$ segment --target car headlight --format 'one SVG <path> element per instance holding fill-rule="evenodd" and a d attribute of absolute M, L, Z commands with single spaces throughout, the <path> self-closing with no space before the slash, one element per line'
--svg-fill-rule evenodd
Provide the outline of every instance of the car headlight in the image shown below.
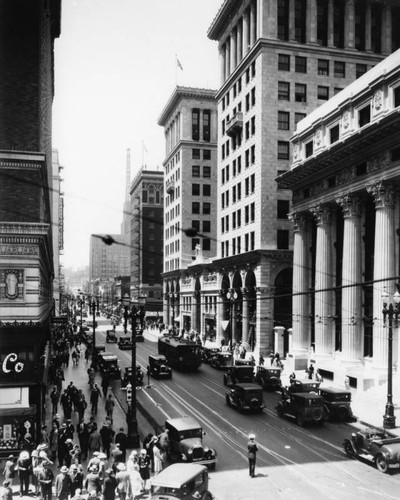
<path fill-rule="evenodd" d="M 185 454 L 182 454 L 182 461 L 187 461 L 187 458 Z"/>
<path fill-rule="evenodd" d="M 193 454 L 193 450 L 191 449 L 189 449 L 188 452 L 189 455 Z"/>
<path fill-rule="evenodd" d="M 205 447 L 204 450 L 205 454 L 206 453 L 210 450 L 208 447 Z"/>

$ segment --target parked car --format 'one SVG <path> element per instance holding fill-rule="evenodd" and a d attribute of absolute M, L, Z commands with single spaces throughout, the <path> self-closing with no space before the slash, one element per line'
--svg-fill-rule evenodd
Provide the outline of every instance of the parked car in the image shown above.
<path fill-rule="evenodd" d="M 377 468 L 380 472 L 387 473 L 390 467 L 399 467 L 400 463 L 400 437 L 392 437 L 383 431 L 378 429 L 370 428 L 366 428 L 365 430 L 361 430 L 356 433 L 352 433 L 350 439 L 345 439 L 343 444 L 346 455 L 351 458 L 361 458 L 367 461 L 374 463 Z"/>
<path fill-rule="evenodd" d="M 156 378 L 172 378 L 172 370 L 168 363 L 167 358 L 163 355 L 150 355 L 148 359 L 149 363 L 147 370 L 149 374 Z"/>
<path fill-rule="evenodd" d="M 121 350 L 131 350 L 132 348 L 132 341 L 131 337 L 120 337 L 118 343 L 118 348 Z"/>
<path fill-rule="evenodd" d="M 144 333 L 142 329 L 141 329 L 137 331 L 136 336 L 136 342 L 144 342 L 145 338 L 144 340 Z"/>
<path fill-rule="evenodd" d="M 256 383 L 260 384 L 264 389 L 271 390 L 279 390 L 282 384 L 281 379 L 281 369 L 276 367 L 257 366 L 256 368 L 255 379 Z"/>
<path fill-rule="evenodd" d="M 221 369 L 226 369 L 230 366 L 232 365 L 232 355 L 230 352 L 222 351 L 223 352 L 218 352 L 211 358 L 210 363 L 214 368 Z"/>
<path fill-rule="evenodd" d="M 187 464 L 177 463 L 169 466 L 152 478 L 151 483 L 150 497 L 154 500 L 159 500 L 173 498 L 173 499 L 190 500 L 196 499 L 205 500 L 212 500 L 213 496 L 208 490 L 208 472 L 205 466 L 197 464 Z"/>
<path fill-rule="evenodd" d="M 93 348 L 92 357 L 93 361 L 97 362 L 100 353 L 101 353 L 105 352 L 106 348 L 106 345 L 104 344 L 95 344 L 97 345 Z"/>
<path fill-rule="evenodd" d="M 248 383 L 236 383 L 231 388 L 230 392 L 226 393 L 226 401 L 227 405 L 236 407 L 240 412 L 249 411 L 256 411 L 260 412 L 264 410 L 263 395 L 263 390 L 258 384 Z"/>
<path fill-rule="evenodd" d="M 119 368 L 117 356 L 111 353 L 101 352 L 98 356 L 97 363 L 100 371 L 102 375 L 106 375 L 110 378 L 114 378 L 119 379 L 121 376 L 120 368 Z"/>
<path fill-rule="evenodd" d="M 320 388 L 319 393 L 324 399 L 326 405 L 329 410 L 331 419 L 336 419 L 342 421 L 349 420 L 353 415 L 351 407 L 351 393 L 352 392 L 335 388 Z"/>
<path fill-rule="evenodd" d="M 125 367 L 123 374 L 123 376 L 121 373 L 121 388 L 125 388 L 129 384 L 127 383 L 132 383 L 132 367 Z M 141 371 L 141 367 L 137 365 L 136 368 L 136 386 L 140 386 L 143 385 L 143 381 L 144 375 L 142 369 Z"/>
<path fill-rule="evenodd" d="M 299 426 L 303 426 L 307 423 L 314 423 L 322 425 L 329 418 L 329 412 L 322 397 L 316 394 L 308 393 L 290 393 L 282 392 L 282 398 L 277 404 L 276 408 L 278 416 L 283 417 L 289 417 L 294 418 Z"/>
<path fill-rule="evenodd" d="M 318 394 L 319 390 L 320 383 L 319 381 L 315 381 L 308 379 L 301 380 L 297 379 L 290 380 L 290 385 L 287 390 L 291 393 L 309 393 Z"/>
<path fill-rule="evenodd" d="M 224 385 L 230 387 L 237 383 L 246 382 L 253 382 L 254 376 L 253 366 L 238 365 L 234 365 L 229 367 L 226 373 L 224 373 L 223 378 Z"/>
<path fill-rule="evenodd" d="M 221 349 L 218 347 L 202 347 L 201 352 L 201 356 L 202 362 L 206 363 L 210 363 L 212 358 L 216 355 L 214 354 L 221 352 Z"/>
<path fill-rule="evenodd" d="M 215 469 L 217 458 L 217 453 L 214 449 L 203 445 L 203 437 L 204 433 L 199 423 L 193 417 L 183 417 L 166 420 L 165 427 L 169 432 L 169 447 L 168 454 L 171 461 L 176 461 L 188 463 L 192 462 L 199 464 L 206 465 L 211 469 Z"/>
<path fill-rule="evenodd" d="M 106 333 L 106 342 L 109 343 L 116 343 L 118 340 L 115 330 L 107 330 Z"/>

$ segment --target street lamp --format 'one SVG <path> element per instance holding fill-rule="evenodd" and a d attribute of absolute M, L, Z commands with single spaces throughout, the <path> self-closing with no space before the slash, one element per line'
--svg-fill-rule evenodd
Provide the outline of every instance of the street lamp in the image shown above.
<path fill-rule="evenodd" d="M 229 321 L 230 329 L 231 345 L 231 349 L 233 349 L 234 336 L 233 321 L 233 310 L 235 301 L 238 299 L 238 295 L 236 291 L 234 289 L 230 289 L 226 294 L 226 298 L 230 301 L 230 317 Z"/>
<path fill-rule="evenodd" d="M 178 300 L 178 293 L 172 292 L 171 291 L 170 295 L 172 306 L 172 325 L 173 333 L 175 333 L 175 302 L 177 298 Z"/>
<path fill-rule="evenodd" d="M 388 369 L 387 380 L 387 400 L 385 408 L 385 413 L 383 417 L 383 427 L 391 429 L 395 428 L 395 422 L 396 418 L 394 415 L 394 409 L 392 397 L 392 381 L 393 337 L 393 318 L 395 318 L 395 327 L 397 327 L 398 318 L 400 313 L 399 302 L 400 304 L 400 294 L 397 290 L 393 296 L 393 304 L 392 302 L 388 304 L 389 300 L 389 295 L 385 288 L 381 296 L 383 307 L 382 311 L 384 324 L 386 325 L 386 317 L 388 317 L 388 364 L 387 371 Z"/>
<path fill-rule="evenodd" d="M 96 330 L 96 314 L 99 310 L 99 301 L 98 297 L 93 296 L 93 298 L 89 300 L 89 310 L 92 315 L 93 319 L 93 341 L 92 352 L 95 353 L 96 341 L 95 332 L 96 334 L 95 328 Z"/>
<path fill-rule="evenodd" d="M 83 329 L 83 306 L 85 303 L 85 298 L 81 292 L 78 300 L 78 304 L 80 308 L 80 332 L 82 335 Z"/>
<path fill-rule="evenodd" d="M 129 310 L 130 298 L 128 293 L 125 293 L 122 299 L 122 304 L 124 308 L 124 334 L 128 333 L 127 332 L 127 328 L 129 315 Z"/>

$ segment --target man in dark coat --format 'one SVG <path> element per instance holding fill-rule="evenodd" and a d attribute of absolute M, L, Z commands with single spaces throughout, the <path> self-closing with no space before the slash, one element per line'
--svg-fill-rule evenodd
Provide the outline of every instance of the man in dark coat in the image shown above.
<path fill-rule="evenodd" d="M 54 386 L 50 394 L 50 398 L 52 403 L 52 414 L 54 415 L 57 413 L 58 409 L 58 405 L 60 398 L 60 396 L 56 386 Z"/>
<path fill-rule="evenodd" d="M 112 429 L 109 423 L 106 421 L 100 430 L 100 434 L 102 442 L 103 452 L 107 455 L 107 459 L 110 458 L 110 450 L 112 441 L 115 433 Z"/>
<path fill-rule="evenodd" d="M 253 479 L 255 476 L 256 454 L 258 450 L 257 444 L 255 442 L 255 438 L 254 434 L 250 434 L 249 436 L 249 440 L 247 444 L 248 452 L 249 474 Z"/>
<path fill-rule="evenodd" d="M 113 469 L 110 468 L 105 471 L 106 472 L 106 476 L 104 481 L 102 490 L 103 496 L 103 500 L 115 500 L 116 493 L 115 492 L 117 484 L 117 481 L 115 477 Z"/>
<path fill-rule="evenodd" d="M 41 488 L 41 495 L 43 500 L 52 500 L 52 487 L 54 479 L 54 475 L 50 467 L 50 462 L 44 461 L 42 464 L 42 470 L 38 473 L 38 478 Z"/>
<path fill-rule="evenodd" d="M 71 481 L 70 477 L 68 473 L 68 469 L 66 466 L 62 466 L 59 473 L 56 478 L 55 483 L 55 493 L 58 500 L 68 500 L 71 493 Z"/>
<path fill-rule="evenodd" d="M 124 433 L 124 429 L 121 427 L 115 437 L 115 444 L 119 444 L 120 446 L 119 447 L 122 453 L 121 460 L 123 462 L 127 461 L 126 460 L 127 438 L 128 440 L 126 433 Z"/>
<path fill-rule="evenodd" d="M 100 394 L 100 391 L 96 383 L 95 382 L 93 389 L 91 393 L 90 399 L 91 405 L 92 405 L 91 410 L 93 414 L 97 415 L 98 406 L 98 402 Z"/>

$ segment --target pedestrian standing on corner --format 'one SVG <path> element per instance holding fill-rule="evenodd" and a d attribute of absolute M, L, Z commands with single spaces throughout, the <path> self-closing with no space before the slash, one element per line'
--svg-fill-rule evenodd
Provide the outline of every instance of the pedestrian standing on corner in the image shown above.
<path fill-rule="evenodd" d="M 254 478 L 255 476 L 256 455 L 258 450 L 257 444 L 256 444 L 255 440 L 255 436 L 254 434 L 250 434 L 248 444 L 247 442 L 248 453 L 249 473 L 250 477 Z"/>
<path fill-rule="evenodd" d="M 113 422 L 113 413 L 115 405 L 115 402 L 111 394 L 110 394 L 108 398 L 106 399 L 105 404 L 105 408 L 107 417 L 110 419 L 111 423 Z"/>
<path fill-rule="evenodd" d="M 57 413 L 58 409 L 58 405 L 60 397 L 60 395 L 58 391 L 56 386 L 54 386 L 51 393 L 50 392 L 50 397 L 52 404 L 52 414 L 54 415 Z"/>
<path fill-rule="evenodd" d="M 3 472 L 4 478 L 5 481 L 9 481 L 10 488 L 12 486 L 13 480 L 15 476 L 15 458 L 13 454 L 9 455 L 6 461 Z"/>
<path fill-rule="evenodd" d="M 310 380 L 313 379 L 314 369 L 314 367 L 312 363 L 311 363 L 308 369 L 308 377 Z"/>
<path fill-rule="evenodd" d="M 71 481 L 70 477 L 68 473 L 68 469 L 65 465 L 61 467 L 60 472 L 57 476 L 55 482 L 55 493 L 58 500 L 68 500 L 71 493 Z"/>
<path fill-rule="evenodd" d="M 10 480 L 4 480 L 3 483 L 3 487 L 1 491 L 1 497 L 0 495 L 1 500 L 12 500 L 13 496 L 13 492 L 10 484 Z"/>
<path fill-rule="evenodd" d="M 42 464 L 42 469 L 39 474 L 38 478 L 41 489 L 41 494 L 42 500 L 52 500 L 52 487 L 54 479 L 54 475 L 50 467 L 50 462 L 44 461 Z"/>
<path fill-rule="evenodd" d="M 25 450 L 21 452 L 17 461 L 17 466 L 19 478 L 20 486 L 20 496 L 27 496 L 29 493 L 29 480 L 32 467 L 31 462 L 30 454 Z"/>
<path fill-rule="evenodd" d="M 96 383 L 95 383 L 91 393 L 90 400 L 91 406 L 91 410 L 93 414 L 97 415 L 98 407 L 98 402 L 100 394 L 100 391 Z"/>

